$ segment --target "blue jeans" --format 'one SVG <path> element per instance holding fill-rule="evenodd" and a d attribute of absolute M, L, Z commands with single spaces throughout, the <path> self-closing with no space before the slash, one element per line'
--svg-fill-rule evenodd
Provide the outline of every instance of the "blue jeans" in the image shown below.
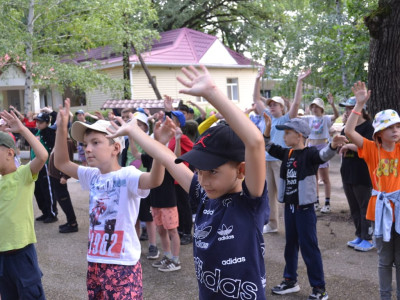
<path fill-rule="evenodd" d="M 285 267 L 283 276 L 288 279 L 297 280 L 298 257 L 299 247 L 307 269 L 308 278 L 311 287 L 316 287 L 325 288 L 324 274 L 321 254 L 318 245 L 316 226 L 316 222 L 317 220 L 313 204 L 301 207 L 293 205 L 285 204 L 285 215 L 284 213 L 286 236 L 286 242 L 284 254 L 286 264 Z"/>

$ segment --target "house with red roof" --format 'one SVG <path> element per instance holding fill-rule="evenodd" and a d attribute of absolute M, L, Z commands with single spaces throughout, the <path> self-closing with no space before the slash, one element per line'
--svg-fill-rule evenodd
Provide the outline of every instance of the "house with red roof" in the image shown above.
<path fill-rule="evenodd" d="M 150 51 L 141 54 L 161 94 L 165 94 L 177 99 L 196 101 L 201 104 L 208 105 L 204 99 L 178 94 L 182 86 L 175 78 L 181 74 L 181 67 L 193 65 L 205 65 L 209 70 L 219 88 L 226 93 L 229 98 L 242 108 L 251 106 L 253 99 L 253 90 L 255 77 L 257 72 L 258 64 L 250 59 L 226 47 L 217 37 L 187 28 L 182 28 L 160 33 L 160 40 L 154 42 Z M 56 107 L 61 103 L 63 98 L 67 96 L 72 100 L 73 109 L 82 109 L 88 111 L 111 108 L 119 108 L 143 106 L 156 107 L 163 105 L 157 100 L 154 91 L 133 49 L 129 58 L 130 64 L 130 84 L 132 101 L 122 101 L 122 94 L 117 96 L 104 93 L 100 88 L 85 92 L 76 93 L 67 90 L 64 95 L 49 93 L 51 99 L 46 98 L 47 104 Z M 99 62 L 98 66 L 100 72 L 104 72 L 114 79 L 123 79 L 123 63 L 121 54 L 113 52 L 112 47 L 100 47 L 78 55 L 73 59 L 74 63 L 82 63 L 93 59 Z M 2 83 L 0 77 L 0 90 Z"/>

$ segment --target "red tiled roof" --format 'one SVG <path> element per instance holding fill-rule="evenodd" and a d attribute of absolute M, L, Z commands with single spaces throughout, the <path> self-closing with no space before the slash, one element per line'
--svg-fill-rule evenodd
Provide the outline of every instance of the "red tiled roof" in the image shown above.
<path fill-rule="evenodd" d="M 203 56 L 207 52 L 217 39 L 217 37 L 194 30 L 186 28 L 181 28 L 160 33 L 160 39 L 153 42 L 151 50 L 142 54 L 146 63 L 173 64 L 198 64 Z M 122 61 L 122 57 L 120 53 L 115 53 L 110 46 L 106 46 L 90 50 L 84 53 L 78 54 L 72 61 L 79 63 L 90 60 L 95 60 L 106 61 L 110 63 Z M 253 65 L 254 63 L 249 59 L 227 47 L 228 52 L 239 65 Z M 137 63 L 138 59 L 132 47 L 132 54 L 129 60 Z"/>
<path fill-rule="evenodd" d="M 106 101 L 105 101 L 101 108 L 102 109 L 124 108 L 140 108 L 138 107 L 151 109 L 153 108 L 158 109 L 156 108 L 163 109 L 164 107 L 164 100 L 150 99 L 124 100 L 110 99 Z M 175 106 L 179 103 L 180 99 L 175 99 L 174 98 L 173 103 Z"/>

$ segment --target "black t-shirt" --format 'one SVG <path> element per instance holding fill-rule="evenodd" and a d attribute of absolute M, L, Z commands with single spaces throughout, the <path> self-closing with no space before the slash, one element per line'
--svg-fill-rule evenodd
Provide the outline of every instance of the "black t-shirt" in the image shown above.
<path fill-rule="evenodd" d="M 371 186 L 371 182 L 369 174 L 367 165 L 363 159 L 359 158 L 357 152 L 351 151 L 347 151 L 346 155 L 343 156 L 340 170 L 342 178 L 343 183 L 347 184 Z M 359 125 L 355 127 L 355 131 L 367 139 L 372 140 L 372 137 L 374 129 L 370 121 L 366 121 Z M 343 128 L 341 135 L 345 135 Z M 348 137 L 348 139 L 351 144 L 351 141 Z"/>
<path fill-rule="evenodd" d="M 157 187 L 150 190 L 150 195 L 149 195 L 151 207 L 162 208 L 174 207 L 177 206 L 176 193 L 174 183 L 174 179 L 166 169 L 164 179 L 161 185 Z M 151 169 L 153 158 L 147 154 L 142 154 L 141 157 L 142 163 L 145 168 L 149 170 Z"/>
<path fill-rule="evenodd" d="M 299 204 L 298 195 L 298 185 L 297 168 L 296 163 L 297 165 L 296 156 L 296 151 L 292 151 L 291 155 L 288 159 L 286 163 L 286 183 L 284 197 L 284 202 L 287 204 L 293 204 L 297 205 Z"/>

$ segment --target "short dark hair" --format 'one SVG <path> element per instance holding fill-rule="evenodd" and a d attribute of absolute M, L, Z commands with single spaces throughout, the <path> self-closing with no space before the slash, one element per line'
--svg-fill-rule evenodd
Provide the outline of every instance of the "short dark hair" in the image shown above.
<path fill-rule="evenodd" d="M 182 111 L 186 111 L 184 112 L 188 113 L 190 112 L 190 109 L 187 105 L 183 104 L 181 104 L 178 106 L 178 110 Z"/>

